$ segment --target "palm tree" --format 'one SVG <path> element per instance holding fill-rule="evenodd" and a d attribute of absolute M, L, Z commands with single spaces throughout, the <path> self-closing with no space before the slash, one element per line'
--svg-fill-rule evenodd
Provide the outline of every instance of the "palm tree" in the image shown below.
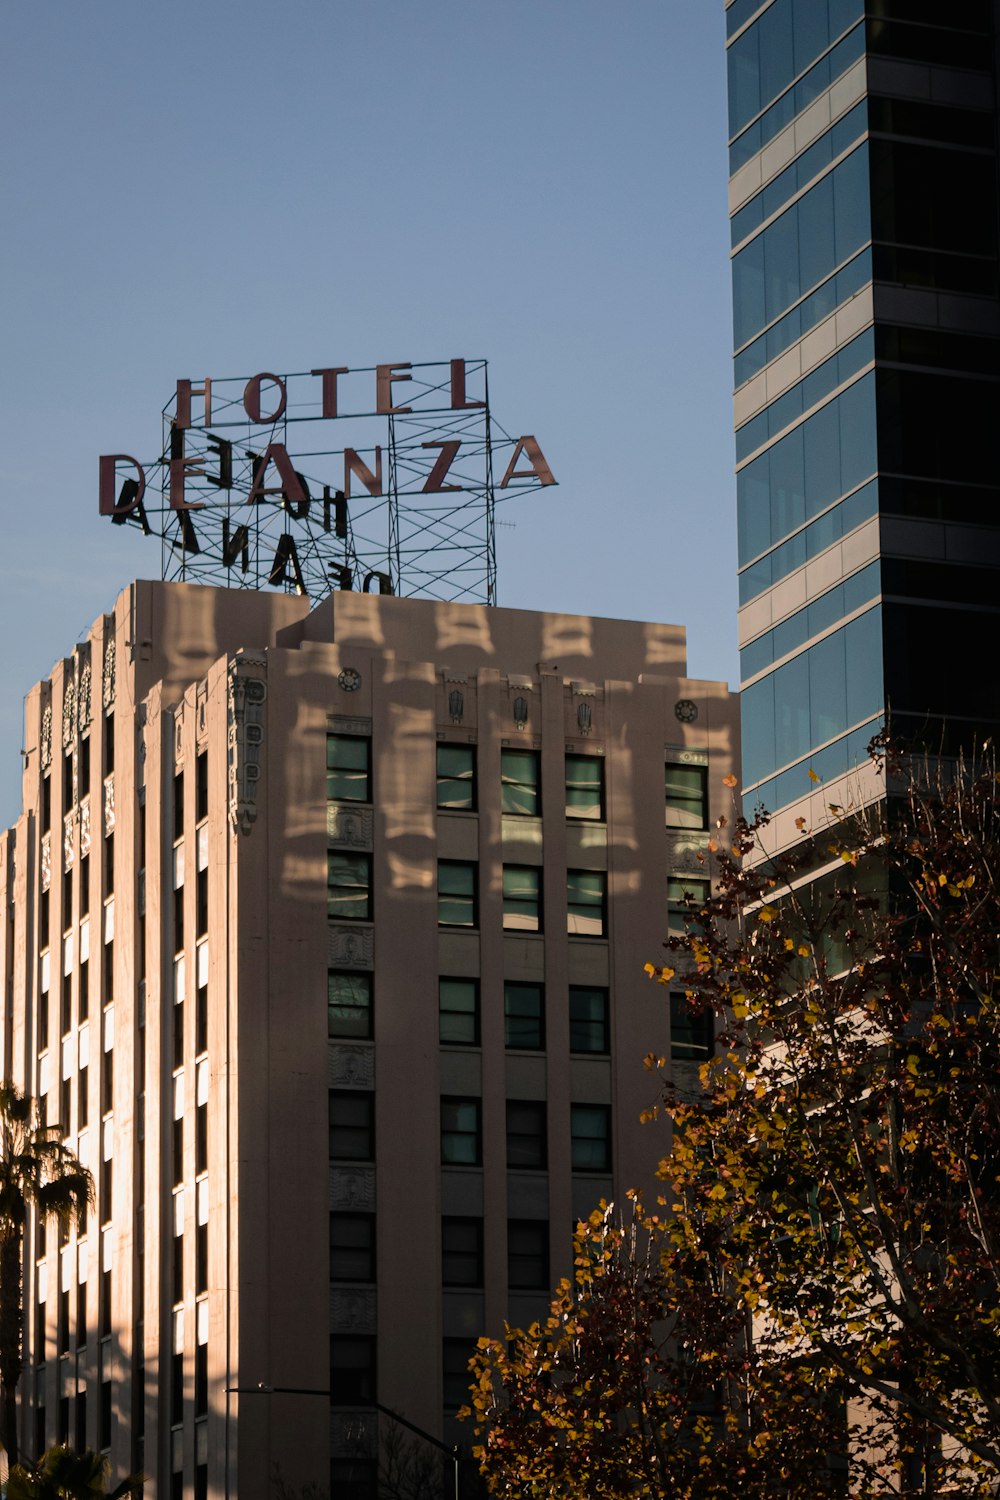
<path fill-rule="evenodd" d="M 111 1491 L 107 1489 L 111 1461 L 99 1453 L 86 1448 L 79 1454 L 66 1445 L 57 1445 L 47 1450 L 35 1465 L 19 1464 L 10 1471 L 6 1489 L 7 1500 L 119 1500 L 142 1493 L 143 1475 L 130 1475 Z"/>
<path fill-rule="evenodd" d="M 82 1222 L 88 1205 L 94 1202 L 93 1177 L 61 1139 L 58 1127 L 41 1124 L 39 1104 L 8 1082 L 0 1085 L 0 1413 L 0 1440 L 6 1450 L 11 1469 L 17 1463 L 17 1412 L 16 1391 L 23 1365 L 24 1310 L 22 1288 L 23 1243 L 29 1205 L 43 1218 L 55 1217 L 63 1224 Z"/>

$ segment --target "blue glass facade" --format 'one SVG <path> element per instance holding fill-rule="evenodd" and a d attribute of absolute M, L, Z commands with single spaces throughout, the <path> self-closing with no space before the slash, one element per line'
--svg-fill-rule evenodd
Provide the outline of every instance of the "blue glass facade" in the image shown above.
<path fill-rule="evenodd" d="M 965 734 L 1000 729 L 1000 686 L 983 686 L 967 665 L 970 634 L 991 653 L 1000 647 L 1000 433 L 993 416 L 1000 391 L 1000 310 L 994 25 L 992 0 L 956 0 L 947 8 L 920 0 L 732 0 L 727 7 L 738 523 L 745 792 L 776 811 L 856 765 L 887 713 L 896 732 L 944 749 Z"/>

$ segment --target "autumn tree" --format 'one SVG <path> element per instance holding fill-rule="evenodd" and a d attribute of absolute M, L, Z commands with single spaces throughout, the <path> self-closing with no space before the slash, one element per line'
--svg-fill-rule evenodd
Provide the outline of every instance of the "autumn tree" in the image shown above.
<path fill-rule="evenodd" d="M 728 1287 L 710 1235 L 677 1253 L 662 1217 L 645 1214 L 636 1202 L 623 1219 L 607 1206 L 577 1228 L 574 1277 L 560 1283 L 547 1320 L 524 1330 L 508 1329 L 506 1341 L 482 1339 L 472 1365 L 472 1410 L 481 1464 L 491 1492 L 503 1496 L 599 1500 L 638 1496 L 678 1500 L 780 1500 L 818 1500 L 834 1482 L 827 1460 L 838 1430 L 834 1410 L 821 1392 L 758 1359 L 749 1341 L 747 1312 Z"/>
<path fill-rule="evenodd" d="M 767 815 L 720 829 L 712 853 L 719 894 L 691 916 L 685 935 L 670 940 L 667 966 L 649 966 L 653 978 L 684 989 L 689 1005 L 720 1017 L 721 1047 L 702 1070 L 703 1094 L 685 1101 L 667 1082 L 663 1105 L 673 1131 L 671 1154 L 663 1163 L 673 1244 L 682 1252 L 709 1229 L 717 1235 L 729 1280 L 754 1321 L 754 1346 L 763 1361 L 788 1359 L 804 1379 L 840 1390 L 868 1425 L 865 1439 L 853 1442 L 856 1471 L 865 1457 L 903 1494 L 994 1495 L 1000 1476 L 1000 783 L 992 758 L 973 765 L 916 763 L 875 748 L 889 795 L 867 814 L 832 804 L 823 829 L 799 828 L 804 842 L 788 857 L 764 858 L 761 846 Z"/>
<path fill-rule="evenodd" d="M 474 1411 L 482 1465 L 493 1494 L 512 1496 L 764 1497 L 995 1495 L 1000 1479 L 1000 779 L 992 762 L 917 764 L 874 747 L 887 795 L 872 809 L 829 805 L 822 828 L 799 825 L 800 842 L 787 855 L 767 855 L 768 815 L 722 820 L 704 855 L 717 894 L 689 912 L 685 933 L 667 940 L 667 963 L 646 965 L 649 976 L 716 1017 L 719 1046 L 701 1071 L 701 1091 L 679 1091 L 663 1058 L 647 1059 L 662 1075 L 662 1103 L 649 1113 L 670 1129 L 661 1200 L 636 1228 L 602 1216 L 580 1234 L 574 1280 L 560 1286 L 547 1321 L 482 1344 L 474 1366 Z"/>
<path fill-rule="evenodd" d="M 11 1083 L 0 1084 L 0 1403 L 2 1407 L 2 1441 L 12 1467 L 17 1461 L 17 1416 L 16 1393 L 23 1365 L 24 1310 L 22 1273 L 24 1236 L 30 1206 L 44 1219 L 52 1215 L 65 1225 L 75 1218 L 80 1221 L 94 1195 L 92 1176 L 63 1141 L 59 1127 L 41 1123 L 37 1101 L 23 1094 Z"/>

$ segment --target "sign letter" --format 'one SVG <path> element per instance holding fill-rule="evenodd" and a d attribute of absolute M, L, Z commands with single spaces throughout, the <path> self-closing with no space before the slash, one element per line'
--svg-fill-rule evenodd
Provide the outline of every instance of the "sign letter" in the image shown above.
<path fill-rule="evenodd" d="M 311 375 L 322 377 L 322 417 L 336 419 L 338 415 L 338 378 L 341 373 L 349 373 L 348 367 L 331 367 L 311 370 Z"/>
<path fill-rule="evenodd" d="M 444 483 L 445 479 L 461 444 L 460 440 L 422 442 L 421 446 L 425 448 L 438 448 L 442 450 L 433 467 L 422 489 L 422 493 L 456 491 L 463 489 L 462 485 Z"/>
<path fill-rule="evenodd" d="M 251 421 L 258 424 L 276 423 L 285 412 L 287 396 L 284 384 L 278 376 L 268 372 L 264 372 L 254 376 L 248 381 L 244 391 L 244 407 Z M 280 393 L 278 404 L 273 413 L 266 415 L 261 414 L 261 387 L 263 381 L 268 381 L 277 386 Z"/>
<path fill-rule="evenodd" d="M 394 372 L 411 369 L 411 363 L 397 364 L 381 364 L 376 366 L 376 410 L 378 414 L 407 413 L 411 411 L 409 406 L 393 406 L 392 383 L 400 381 L 412 381 L 412 376 Z"/>
<path fill-rule="evenodd" d="M 295 513 L 300 518 L 308 512 L 309 498 L 300 475 L 293 468 L 286 448 L 281 444 L 270 444 L 263 455 L 254 460 L 252 485 L 246 504 L 260 503 L 267 494 L 280 494 L 288 506 L 295 503 L 298 508 Z M 275 486 L 266 485 L 267 470 L 271 463 L 275 465 L 282 484 Z"/>
<path fill-rule="evenodd" d="M 536 478 L 542 485 L 551 485 L 556 483 L 548 464 L 534 436 L 524 435 L 518 438 L 511 458 L 499 488 L 507 488 L 511 480 Z M 516 465 L 522 453 L 526 456 L 531 466 L 530 470 L 516 470 Z"/>
<path fill-rule="evenodd" d="M 211 422 L 211 378 L 205 377 L 203 386 L 195 387 L 190 380 L 177 380 L 175 414 L 172 424 L 179 429 L 191 428 L 191 398 L 195 395 L 204 397 L 204 410 L 203 425 L 208 426 Z"/>
<path fill-rule="evenodd" d="M 268 581 L 270 585 L 275 586 L 288 582 L 292 582 L 297 593 L 303 596 L 306 592 L 294 540 L 289 534 L 283 534 L 278 541 Z"/>
<path fill-rule="evenodd" d="M 373 474 L 355 450 L 350 448 L 344 450 L 344 494 L 348 499 L 351 495 L 351 476 L 353 472 L 372 496 L 380 496 L 382 492 L 382 451 L 380 446 L 375 447 L 375 470 Z"/>
<path fill-rule="evenodd" d="M 466 399 L 466 363 L 464 359 L 452 359 L 450 363 L 451 379 L 451 409 L 466 409 L 486 406 L 484 401 Z"/>
<path fill-rule="evenodd" d="M 146 479 L 142 466 L 131 456 L 123 454 L 101 456 L 99 460 L 99 514 L 115 517 L 123 517 L 141 504 L 144 495 Z M 126 481 L 117 503 L 115 498 L 116 466 L 120 463 L 132 465 L 138 474 L 138 480 Z M 126 485 L 133 487 L 126 493 Z"/>

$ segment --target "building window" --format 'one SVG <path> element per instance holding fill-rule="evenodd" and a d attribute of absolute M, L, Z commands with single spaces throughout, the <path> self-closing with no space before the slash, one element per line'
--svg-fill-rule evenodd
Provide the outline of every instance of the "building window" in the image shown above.
<path fill-rule="evenodd" d="M 481 1162 L 481 1103 L 479 1099 L 469 1098 L 443 1097 L 441 1101 L 441 1160 L 444 1165 L 480 1166 Z"/>
<path fill-rule="evenodd" d="M 535 866 L 504 865 L 502 875 L 503 914 L 502 921 L 505 930 L 538 932 L 542 930 L 541 868 Z"/>
<path fill-rule="evenodd" d="M 363 736 L 328 734 L 327 739 L 327 764 L 326 793 L 328 801 L 371 802 L 371 740 Z"/>
<path fill-rule="evenodd" d="M 510 1220 L 507 1227 L 508 1283 L 510 1290 L 548 1290 L 550 1286 L 549 1267 L 549 1226 L 547 1220 Z"/>
<path fill-rule="evenodd" d="M 443 1217 L 442 1222 L 442 1283 L 446 1287 L 482 1288 L 484 1284 L 483 1218 L 463 1217 Z"/>
<path fill-rule="evenodd" d="M 505 982 L 504 989 L 505 1043 L 508 1048 L 543 1049 L 545 1044 L 544 1029 L 544 988 L 541 984 Z"/>
<path fill-rule="evenodd" d="M 571 1106 L 571 1165 L 574 1172 L 610 1172 L 611 1166 L 610 1107 L 606 1105 L 576 1104 Z"/>
<path fill-rule="evenodd" d="M 353 1457 L 331 1459 L 330 1472 L 330 1494 L 338 1500 L 377 1500 L 378 1490 L 378 1465 L 376 1459 Z"/>
<path fill-rule="evenodd" d="M 571 986 L 569 990 L 570 1052 L 605 1054 L 609 1052 L 609 1003 L 608 990 L 601 988 Z"/>
<path fill-rule="evenodd" d="M 503 749 L 501 753 L 501 809 L 503 813 L 521 816 L 540 816 L 540 785 L 539 756 L 535 751 Z"/>
<path fill-rule="evenodd" d="M 506 1108 L 506 1126 L 507 1166 L 509 1170 L 541 1170 L 547 1166 L 547 1141 L 546 1108 L 544 1101 L 508 1100 Z"/>
<path fill-rule="evenodd" d="M 710 883 L 708 879 L 684 877 L 669 877 L 667 884 L 668 912 L 668 930 L 672 933 L 683 933 L 685 929 L 685 918 L 692 920 L 697 912 L 710 898 Z"/>
<path fill-rule="evenodd" d="M 374 1096 L 371 1092 L 332 1090 L 329 1095 L 329 1155 L 332 1160 L 374 1161 Z"/>
<path fill-rule="evenodd" d="M 331 1212 L 330 1217 L 330 1279 L 336 1281 L 371 1283 L 376 1280 L 376 1222 L 374 1214 Z"/>
<path fill-rule="evenodd" d="M 337 920 L 372 920 L 372 858 L 370 854 L 341 851 L 328 851 L 328 917 Z"/>
<path fill-rule="evenodd" d="M 439 982 L 439 1039 L 442 1044 L 451 1045 L 477 1046 L 480 1040 L 479 1025 L 479 985 L 478 980 L 441 978 Z"/>
<path fill-rule="evenodd" d="M 375 1363 L 376 1357 L 376 1342 L 374 1337 L 334 1334 L 331 1339 L 330 1368 L 330 1403 L 337 1406 L 368 1406 L 376 1397 Z"/>
<path fill-rule="evenodd" d="M 184 771 L 178 771 L 174 777 L 173 816 L 173 838 L 175 842 L 184 836 Z"/>
<path fill-rule="evenodd" d="M 328 1037 L 370 1038 L 372 1032 L 372 975 L 365 973 L 352 973 L 328 971 Z"/>
<path fill-rule="evenodd" d="M 607 876 L 605 871 L 569 870 L 567 874 L 567 930 L 570 935 L 602 937 L 606 934 L 607 902 Z"/>
<path fill-rule="evenodd" d="M 439 744 L 437 748 L 437 805 L 439 809 L 472 811 L 476 809 L 475 747 L 471 745 Z"/>
<path fill-rule="evenodd" d="M 566 754 L 566 816 L 570 818 L 603 821 L 605 816 L 604 793 L 604 759 L 595 755 Z"/>
<path fill-rule="evenodd" d="M 445 1338 L 443 1342 L 443 1404 L 445 1412 L 452 1412 L 469 1403 L 471 1396 L 471 1376 L 469 1372 L 469 1362 L 474 1351 L 467 1339 Z"/>
<path fill-rule="evenodd" d="M 201 823 L 208 817 L 208 757 L 206 751 L 200 751 L 196 757 L 196 822 Z"/>
<path fill-rule="evenodd" d="M 714 1018 L 710 1010 L 696 1010 L 683 992 L 672 992 L 670 996 L 670 1053 L 673 1060 L 701 1063 L 714 1053 Z"/>
<path fill-rule="evenodd" d="M 679 764 L 667 762 L 665 768 L 665 820 L 668 827 L 688 829 L 705 829 L 708 825 L 708 766 L 701 765 Z"/>
<path fill-rule="evenodd" d="M 438 924 L 474 928 L 478 925 L 477 866 L 472 863 L 442 860 L 438 862 Z"/>

